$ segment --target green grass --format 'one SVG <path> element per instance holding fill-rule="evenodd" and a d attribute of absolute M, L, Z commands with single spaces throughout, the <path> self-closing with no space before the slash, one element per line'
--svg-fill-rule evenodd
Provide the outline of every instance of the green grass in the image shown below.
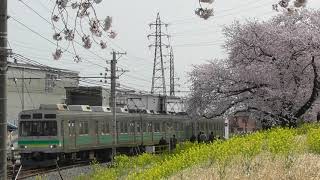
<path fill-rule="evenodd" d="M 224 178 L 227 174 L 228 169 L 236 159 L 240 158 L 243 169 L 251 169 L 251 164 L 262 154 L 267 154 L 271 163 L 273 159 L 284 159 L 286 166 L 290 166 L 291 158 L 307 153 L 318 155 L 320 152 L 320 128 L 319 124 L 306 124 L 296 129 L 280 128 L 275 128 L 270 130 L 257 132 L 249 135 L 235 136 L 226 141 L 216 141 L 210 144 L 194 144 L 187 142 L 178 145 L 177 149 L 173 152 L 159 155 L 148 154 L 144 154 L 134 157 L 130 157 L 122 155 L 116 157 L 115 166 L 111 168 L 105 168 L 97 164 L 93 165 L 94 170 L 91 174 L 78 177 L 78 179 L 160 179 L 172 177 L 191 168 L 204 164 L 209 166 L 215 164 L 216 172 L 220 178 Z"/>

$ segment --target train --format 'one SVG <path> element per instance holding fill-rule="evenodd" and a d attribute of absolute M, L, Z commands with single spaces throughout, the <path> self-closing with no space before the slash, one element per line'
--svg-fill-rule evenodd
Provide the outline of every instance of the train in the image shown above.
<path fill-rule="evenodd" d="M 69 162 L 79 160 L 98 159 L 107 160 L 112 157 L 112 148 L 116 148 L 117 152 L 129 153 L 142 151 L 149 147 L 155 147 L 163 137 L 168 143 L 174 134 L 178 142 L 187 140 L 201 131 L 207 134 L 213 132 L 215 136 L 224 136 L 224 120 L 219 118 L 213 119 L 192 119 L 184 113 L 176 114 L 152 114 L 147 111 L 143 113 L 129 113 L 127 108 L 116 108 L 116 133 L 113 133 L 113 115 L 109 107 L 81 105 L 49 104 L 42 104 L 38 109 L 26 110 L 19 113 L 18 124 L 18 149 L 21 158 L 20 161 L 23 166 L 41 166 L 51 164 L 58 162 Z"/>

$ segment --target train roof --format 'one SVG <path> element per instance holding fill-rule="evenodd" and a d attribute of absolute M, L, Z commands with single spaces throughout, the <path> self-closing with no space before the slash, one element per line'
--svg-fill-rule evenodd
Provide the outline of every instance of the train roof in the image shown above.
<path fill-rule="evenodd" d="M 68 111 L 54 110 L 38 109 L 35 109 L 31 110 L 25 110 L 19 113 L 19 118 L 21 114 L 30 114 L 30 115 L 35 113 L 50 114 L 56 114 L 57 116 L 62 115 L 67 115 L 65 116 L 71 115 L 88 116 L 112 116 L 112 112 L 101 112 L 83 111 L 74 111 L 66 110 Z M 180 115 L 162 114 L 140 114 L 144 116 L 144 117 L 157 118 L 155 117 L 162 118 L 169 117 L 173 117 L 176 119 L 189 119 L 187 115 Z M 138 113 L 118 113 L 117 111 L 117 117 L 121 118 L 119 117 L 135 116 L 139 117 L 141 115 Z"/>

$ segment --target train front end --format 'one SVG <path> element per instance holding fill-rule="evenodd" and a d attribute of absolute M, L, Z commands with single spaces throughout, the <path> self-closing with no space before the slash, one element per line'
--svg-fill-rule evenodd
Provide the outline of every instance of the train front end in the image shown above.
<path fill-rule="evenodd" d="M 21 164 L 24 166 L 47 166 L 54 165 L 58 159 L 59 154 L 62 150 L 62 143 L 59 132 L 59 122 L 56 111 L 50 111 L 44 110 L 38 109 L 40 110 L 34 110 L 22 111 L 19 115 L 19 129 L 18 146 L 21 158 Z"/>

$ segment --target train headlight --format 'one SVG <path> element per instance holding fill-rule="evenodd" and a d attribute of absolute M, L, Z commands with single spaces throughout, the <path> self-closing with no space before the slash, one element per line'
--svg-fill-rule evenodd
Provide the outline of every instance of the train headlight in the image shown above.
<path fill-rule="evenodd" d="M 57 145 L 53 144 L 55 145 L 53 145 L 48 146 L 52 149 L 57 147 Z"/>
<path fill-rule="evenodd" d="M 26 149 L 28 147 L 25 145 L 20 145 L 21 150 L 22 149 Z"/>

